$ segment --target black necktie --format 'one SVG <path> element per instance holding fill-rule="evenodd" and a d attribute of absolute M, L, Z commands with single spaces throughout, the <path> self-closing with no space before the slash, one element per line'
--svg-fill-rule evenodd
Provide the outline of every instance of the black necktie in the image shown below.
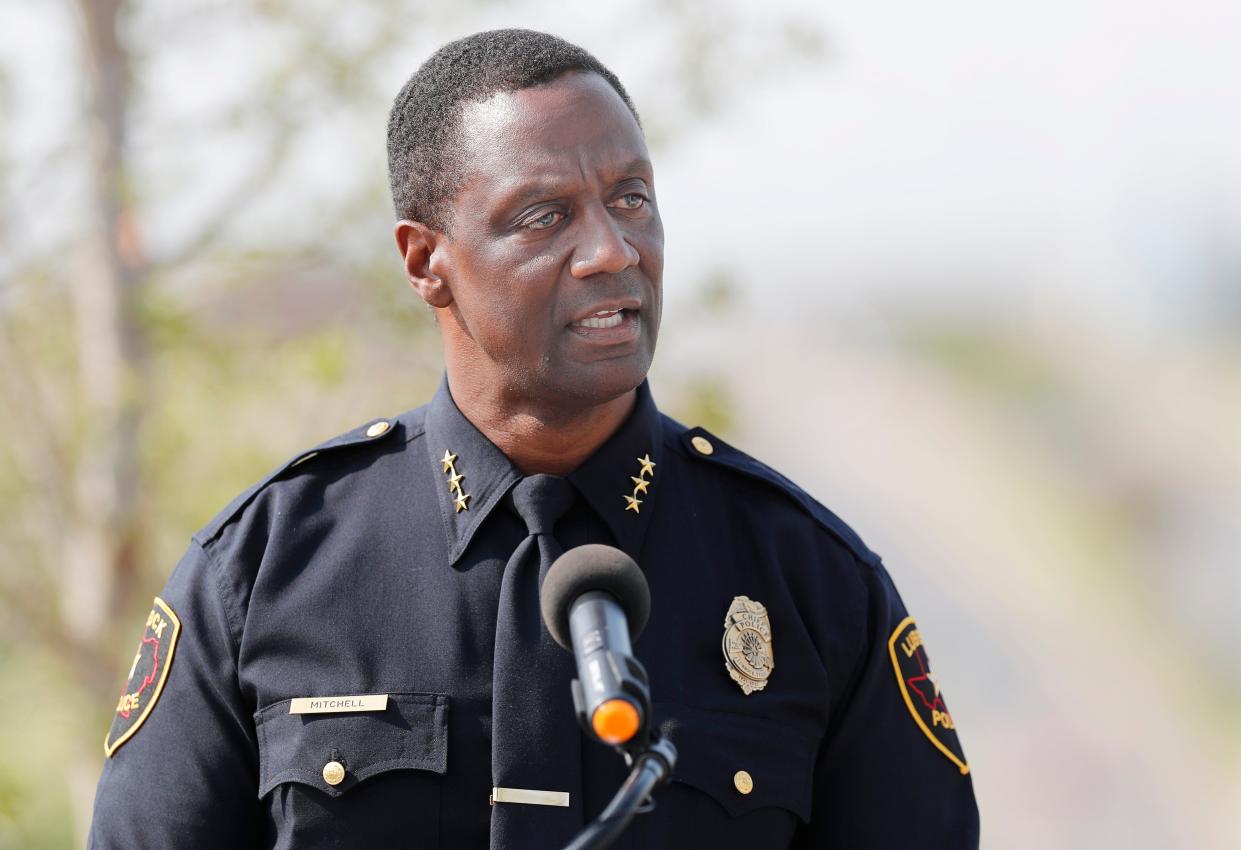
<path fill-rule="evenodd" d="M 503 790 L 501 800 L 512 790 L 568 792 L 568 807 L 497 801 L 491 812 L 491 850 L 551 850 L 565 846 L 584 825 L 581 779 L 580 733 L 575 720 L 569 685 L 576 672 L 572 655 L 555 644 L 543 625 L 539 605 L 539 588 L 551 564 L 563 551 L 553 534 L 555 524 L 574 503 L 572 485 L 564 478 L 540 473 L 520 480 L 511 493 L 513 505 L 530 532 L 506 563 L 501 585 L 494 658 L 492 716 L 492 785 Z"/>

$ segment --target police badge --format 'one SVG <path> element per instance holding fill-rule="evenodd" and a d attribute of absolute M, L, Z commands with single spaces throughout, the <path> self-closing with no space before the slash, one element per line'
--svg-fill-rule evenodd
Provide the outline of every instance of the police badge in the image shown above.
<path fill-rule="evenodd" d="M 764 689 L 774 668 L 771 628 L 766 607 L 743 595 L 734 598 L 727 612 L 724 624 L 723 651 L 725 659 L 725 669 L 746 695 Z"/>

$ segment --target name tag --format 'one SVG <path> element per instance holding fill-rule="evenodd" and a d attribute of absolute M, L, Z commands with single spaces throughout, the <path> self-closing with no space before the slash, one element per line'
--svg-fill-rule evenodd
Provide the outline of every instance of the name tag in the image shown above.
<path fill-rule="evenodd" d="M 370 695 L 357 695 L 310 697 L 293 698 L 290 702 L 289 714 L 305 714 L 351 712 L 383 711 L 387 708 L 388 694 L 372 694 Z"/>

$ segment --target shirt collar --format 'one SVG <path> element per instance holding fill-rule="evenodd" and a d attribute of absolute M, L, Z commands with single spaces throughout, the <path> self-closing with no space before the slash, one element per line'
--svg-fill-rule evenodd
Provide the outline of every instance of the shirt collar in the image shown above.
<path fill-rule="evenodd" d="M 448 537 L 449 564 L 455 564 L 466 550 L 475 533 L 521 475 L 505 455 L 460 412 L 453 400 L 445 377 L 428 407 L 425 428 L 427 454 L 432 476 L 441 482 L 442 492 L 438 500 Z"/>
<path fill-rule="evenodd" d="M 442 483 L 442 494 L 438 500 L 447 535 L 450 565 L 458 562 L 478 530 L 522 475 L 509 459 L 461 413 L 453 400 L 445 378 L 428 406 L 425 426 L 427 459 L 433 477 Z M 634 408 L 620 428 L 599 449 L 567 477 L 588 504 L 608 526 L 621 548 L 637 560 L 658 490 L 658 465 L 662 460 L 661 426 L 659 414 L 645 380 L 637 389 Z"/>
<path fill-rule="evenodd" d="M 663 462 L 660 416 L 651 394 L 648 384 L 645 380 L 637 389 L 634 408 L 620 428 L 593 454 L 567 477 L 609 527 L 620 547 L 636 561 L 639 557 L 644 538 L 660 487 L 658 465 Z"/>

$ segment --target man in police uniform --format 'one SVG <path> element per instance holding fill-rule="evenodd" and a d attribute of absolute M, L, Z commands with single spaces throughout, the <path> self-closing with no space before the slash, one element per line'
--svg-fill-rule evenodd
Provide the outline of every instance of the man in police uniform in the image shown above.
<path fill-rule="evenodd" d="M 552 645 L 530 604 L 551 552 L 593 541 L 618 547 L 638 561 L 650 585 L 653 610 L 634 652 L 650 673 L 655 722 L 681 753 L 675 775 L 617 845 L 647 848 L 965 848 L 978 846 L 978 819 L 968 767 L 920 635 L 879 558 L 839 519 L 782 476 L 708 433 L 661 416 L 645 383 L 660 320 L 663 236 L 649 156 L 634 108 L 617 78 L 583 50 L 541 33 L 512 30 L 475 35 L 443 47 L 408 82 L 393 105 L 388 132 L 397 242 L 412 289 L 434 310 L 443 340 L 447 378 L 428 406 L 364 425 L 299 455 L 234 501 L 199 533 L 152 607 L 106 745 L 90 845 L 97 848 L 266 847 L 555 848 L 598 814 L 625 775 L 621 760 L 572 724 L 570 655 Z"/>

